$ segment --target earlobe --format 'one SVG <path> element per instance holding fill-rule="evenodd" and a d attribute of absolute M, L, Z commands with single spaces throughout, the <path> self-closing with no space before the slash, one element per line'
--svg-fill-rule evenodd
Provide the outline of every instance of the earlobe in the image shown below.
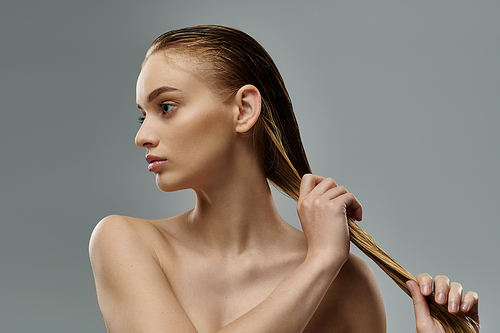
<path fill-rule="evenodd" d="M 238 133 L 243 133 L 247 132 L 252 129 L 255 124 L 260 116 L 261 106 L 261 96 L 259 90 L 255 86 L 251 85 L 245 85 L 239 89 L 235 97 L 235 102 L 238 109 L 236 116 L 236 128 L 235 128 Z"/>

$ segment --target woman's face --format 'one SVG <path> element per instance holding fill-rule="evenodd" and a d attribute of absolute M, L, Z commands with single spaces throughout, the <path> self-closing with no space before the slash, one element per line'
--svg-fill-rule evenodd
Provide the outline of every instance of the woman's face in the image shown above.
<path fill-rule="evenodd" d="M 236 134 L 234 128 L 234 117 L 229 108 L 209 86 L 204 80 L 184 69 L 190 66 L 189 59 L 167 58 L 161 51 L 147 58 L 138 78 L 136 90 L 136 101 L 144 119 L 135 139 L 137 146 L 147 148 L 148 169 L 155 174 L 158 187 L 164 191 L 173 191 L 188 188 L 203 188 L 211 185 L 224 175 L 224 166 L 228 166 L 232 147 Z"/>

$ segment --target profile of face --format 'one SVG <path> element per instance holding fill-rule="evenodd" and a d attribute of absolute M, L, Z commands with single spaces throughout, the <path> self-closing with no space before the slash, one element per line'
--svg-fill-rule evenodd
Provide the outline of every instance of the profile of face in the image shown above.
<path fill-rule="evenodd" d="M 201 189 L 208 188 L 218 181 L 223 180 L 224 170 L 230 164 L 236 133 L 234 129 L 235 117 L 230 108 L 200 75 L 196 75 L 196 68 L 188 57 L 168 56 L 163 52 L 157 52 L 146 59 L 137 81 L 136 92 L 136 102 L 143 116 L 141 126 L 134 140 L 138 146 L 146 148 L 146 155 L 149 165 L 148 169 L 156 175 L 157 186 L 164 191 L 174 191 L 188 188 Z"/>

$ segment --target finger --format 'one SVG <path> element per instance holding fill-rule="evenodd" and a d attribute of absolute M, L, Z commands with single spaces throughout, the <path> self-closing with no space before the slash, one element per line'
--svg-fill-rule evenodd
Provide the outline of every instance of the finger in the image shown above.
<path fill-rule="evenodd" d="M 357 221 L 361 221 L 362 219 L 362 206 L 361 204 L 353 194 L 348 192 L 349 193 L 344 194 L 347 210 L 347 215 Z"/>
<path fill-rule="evenodd" d="M 406 283 L 406 284 L 411 294 L 414 306 L 414 310 L 416 323 L 417 327 L 417 331 L 425 327 L 430 327 L 432 322 L 432 316 L 431 318 L 427 300 L 421 292 L 419 287 L 415 281 L 409 280 Z"/>
<path fill-rule="evenodd" d="M 331 187 L 324 193 L 324 197 L 329 200 L 332 200 L 344 194 L 348 193 L 347 189 L 343 186 L 333 186 L 335 187 Z M 323 184 L 318 185 L 318 187 L 324 184 L 322 183 L 328 181 L 328 178 L 321 183 Z"/>
<path fill-rule="evenodd" d="M 477 292 L 469 291 L 465 296 L 461 305 L 461 311 L 465 313 L 471 313 L 477 315 L 478 301 L 478 296 Z M 470 315 L 473 319 L 475 318 L 471 315 Z M 478 321 L 478 319 L 474 319 Z"/>
<path fill-rule="evenodd" d="M 301 184 L 300 187 L 299 194 L 301 197 L 305 197 L 308 194 L 315 188 L 317 184 L 321 182 L 321 181 L 325 178 L 320 176 L 311 174 L 304 174 L 302 178 Z"/>
<path fill-rule="evenodd" d="M 459 312 L 462 299 L 462 297 L 463 289 L 461 284 L 457 282 L 451 282 L 448 297 L 448 311 L 451 313 L 455 314 Z"/>
<path fill-rule="evenodd" d="M 344 205 L 344 213 L 355 220 L 361 221 L 362 217 L 362 208 L 361 204 L 353 194 L 347 191 L 347 189 L 343 186 L 336 186 L 326 191 L 322 196 L 322 198 L 329 200 L 337 199 L 343 201 Z M 324 182 L 330 181 L 327 177 L 322 183 L 317 186 L 318 187 L 322 186 Z M 311 194 L 317 190 L 315 189 Z M 332 179 L 331 182 L 335 183 Z"/>
<path fill-rule="evenodd" d="M 476 332 L 477 333 L 479 332 L 479 325 L 480 323 L 478 307 L 478 296 L 477 292 L 469 291 L 465 296 L 461 306 L 461 310 L 465 315 L 469 317 L 473 320 L 475 321 L 474 327 Z"/>
<path fill-rule="evenodd" d="M 331 178 L 325 178 L 320 176 L 321 180 L 318 177 L 318 181 L 316 186 L 312 189 L 308 195 L 317 196 L 321 196 L 325 194 L 330 190 L 336 188 L 337 186 L 336 182 Z M 348 192 L 345 190 L 344 188 L 345 192 Z"/>
<path fill-rule="evenodd" d="M 432 291 L 432 289 L 433 279 L 431 275 L 427 273 L 422 273 L 417 276 L 417 278 L 418 284 L 420 288 L 421 293 L 425 296 L 427 296 L 431 295 Z"/>
<path fill-rule="evenodd" d="M 450 282 L 448 277 L 444 275 L 439 275 L 435 277 L 434 281 L 435 299 L 436 303 L 442 305 L 446 304 L 448 298 L 448 294 L 450 289 Z"/>

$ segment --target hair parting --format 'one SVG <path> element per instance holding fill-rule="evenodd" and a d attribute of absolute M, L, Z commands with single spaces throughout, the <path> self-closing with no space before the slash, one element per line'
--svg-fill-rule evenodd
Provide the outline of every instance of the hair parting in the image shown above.
<path fill-rule="evenodd" d="M 210 65 L 202 73 L 208 73 L 207 77 L 222 96 L 230 96 L 245 84 L 252 84 L 260 91 L 262 99 L 261 115 L 254 129 L 257 147 L 263 156 L 262 166 L 268 180 L 289 197 L 298 200 L 301 180 L 303 175 L 311 171 L 301 140 L 298 125 L 293 110 L 291 101 L 282 78 L 273 60 L 261 45 L 251 37 L 242 31 L 227 27 L 226 26 L 197 26 L 169 31 L 157 38 L 150 47 L 146 55 L 146 59 L 156 52 L 163 51 L 179 53 L 200 60 L 194 63 L 201 66 Z M 403 291 L 410 296 L 406 281 L 410 280 L 417 281 L 412 275 L 376 244 L 372 237 L 361 229 L 352 219 L 348 218 L 351 242 L 388 274 Z M 450 314 L 445 306 L 437 304 L 432 296 L 427 297 L 431 315 L 440 321 L 447 333 L 475 333 L 475 329 L 479 324 L 472 319 L 461 314 Z"/>

